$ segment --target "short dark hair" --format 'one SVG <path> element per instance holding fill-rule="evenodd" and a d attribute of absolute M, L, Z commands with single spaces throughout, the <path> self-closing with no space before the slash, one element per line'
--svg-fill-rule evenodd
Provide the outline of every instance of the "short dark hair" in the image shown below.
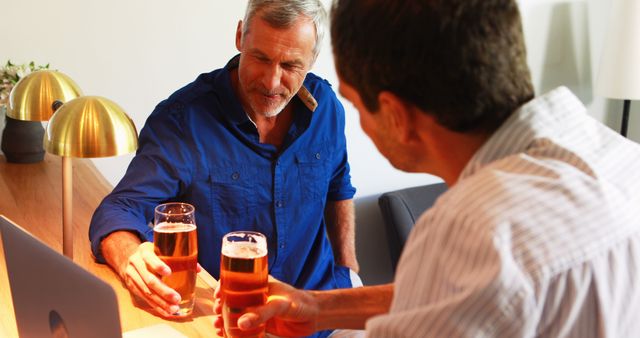
<path fill-rule="evenodd" d="M 378 96 L 381 91 L 389 91 L 435 117 L 438 123 L 451 130 L 460 132 L 493 131 L 515 110 L 534 96 L 528 67 L 519 11 L 515 0 L 336 0 L 332 6 L 331 19 L 331 36 L 337 71 L 341 79 L 357 90 L 367 110 L 378 111 Z"/>

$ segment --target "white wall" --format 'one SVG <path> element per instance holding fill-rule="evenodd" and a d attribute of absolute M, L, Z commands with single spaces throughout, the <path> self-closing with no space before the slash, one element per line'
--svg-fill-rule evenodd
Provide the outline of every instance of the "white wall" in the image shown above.
<path fill-rule="evenodd" d="M 243 15 L 246 0 L 237 1 L 192 0 L 180 3 L 167 0 L 65 0 L 51 1 L 29 0 L 0 0 L 3 15 L 0 23 L 0 61 L 49 63 L 75 80 L 87 95 L 101 95 L 116 101 L 130 114 L 139 130 L 156 104 L 199 74 L 222 66 L 235 54 L 234 35 L 237 22 Z M 563 83 L 575 91 L 588 106 L 592 115 L 618 129 L 622 108 L 618 102 L 611 102 L 595 96 L 592 91 L 610 4 L 603 0 L 520 0 L 530 65 L 537 92 L 541 93 Z M 385 251 L 386 245 L 376 199 L 381 192 L 440 181 L 435 177 L 423 174 L 406 174 L 393 169 L 377 150 L 360 129 L 357 113 L 347 101 L 343 103 L 347 112 L 347 135 L 353 182 L 357 188 L 358 248 L 366 283 L 376 283 L 391 280 L 390 265 Z M 132 155 L 95 160 L 99 169 L 113 185 L 121 178 Z M 337 85 L 328 38 L 313 71 Z M 630 123 L 630 137 L 640 139 L 640 129 L 635 126 L 635 106 Z M 328 5 L 331 0 L 322 0 Z"/>

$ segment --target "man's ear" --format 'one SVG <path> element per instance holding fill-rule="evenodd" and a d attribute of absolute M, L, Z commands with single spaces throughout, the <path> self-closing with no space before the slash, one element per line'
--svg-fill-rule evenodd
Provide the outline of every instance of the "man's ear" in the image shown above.
<path fill-rule="evenodd" d="M 378 95 L 379 107 L 377 114 L 383 114 L 384 120 L 388 125 L 398 136 L 398 140 L 404 143 L 411 142 L 415 135 L 415 125 L 414 116 L 415 112 L 412 108 L 413 106 L 406 103 L 404 100 L 393 93 L 388 91 L 383 91 Z"/>
<path fill-rule="evenodd" d="M 242 41 L 242 37 L 243 21 L 241 20 L 239 20 L 237 26 L 235 42 L 237 50 L 240 51 L 241 49 Z"/>

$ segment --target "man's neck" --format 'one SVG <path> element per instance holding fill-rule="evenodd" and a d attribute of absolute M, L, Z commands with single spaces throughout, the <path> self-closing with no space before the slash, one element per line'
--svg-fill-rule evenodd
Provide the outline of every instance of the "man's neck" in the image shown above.
<path fill-rule="evenodd" d="M 423 152 L 417 158 L 425 159 L 419 163 L 419 171 L 439 176 L 446 182 L 449 187 L 453 186 L 468 163 L 475 154 L 490 137 L 491 133 L 461 133 L 452 131 L 437 124 L 430 121 L 427 127 L 418 128 L 421 132 L 419 138 L 423 141 L 415 145 L 417 153 Z"/>
<path fill-rule="evenodd" d="M 466 136 L 458 141 L 460 141 L 459 145 L 454 144 L 457 142 L 452 142 L 451 147 L 456 147 L 457 151 L 445 152 L 441 154 L 445 160 L 443 160 L 443 171 L 444 173 L 442 179 L 451 187 L 457 182 L 460 177 L 460 175 L 469 162 L 487 139 L 487 137 L 482 137 L 479 135 L 463 135 Z"/>
<path fill-rule="evenodd" d="M 262 114 L 257 114 L 244 102 L 246 101 L 240 89 L 237 68 L 230 70 L 230 76 L 232 88 L 234 92 L 239 99 L 244 110 L 249 118 L 256 126 L 259 136 L 260 143 L 272 144 L 279 149 L 282 145 L 293 120 L 293 111 L 292 107 L 293 103 L 289 102 L 281 112 L 274 116 L 268 117 Z"/>
<path fill-rule="evenodd" d="M 293 115 L 290 102 L 279 114 L 269 117 L 259 114 L 247 114 L 256 126 L 259 135 L 260 143 L 272 144 L 279 149 L 282 145 L 293 120 Z"/>
<path fill-rule="evenodd" d="M 461 137 L 454 139 L 449 139 L 448 145 L 452 151 L 446 151 L 440 154 L 442 159 L 442 178 L 447 184 L 450 187 L 457 183 L 459 176 L 472 158 L 488 138 L 486 135 L 474 134 L 459 134 Z"/>

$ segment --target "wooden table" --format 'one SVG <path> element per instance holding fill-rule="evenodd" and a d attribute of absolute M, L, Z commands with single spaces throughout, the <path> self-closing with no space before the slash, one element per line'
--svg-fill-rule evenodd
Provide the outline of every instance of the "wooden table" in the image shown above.
<path fill-rule="evenodd" d="M 205 272 L 199 274 L 196 293 L 197 301 L 192 317 L 186 320 L 167 320 L 154 314 L 150 309 L 137 303 L 116 274 L 106 265 L 96 263 L 91 253 L 88 237 L 89 222 L 94 211 L 103 198 L 112 188 L 88 159 L 73 159 L 73 217 L 74 239 L 74 261 L 111 285 L 117 294 L 121 323 L 123 332 L 162 323 L 168 324 L 188 337 L 216 337 L 213 327 L 213 289 L 216 284 L 215 279 Z M 4 157 L 0 155 L 0 213 L 29 231 L 58 252 L 62 252 L 62 179 L 61 158 L 47 154 L 42 162 L 31 164 L 19 164 L 7 163 Z M 0 240 L 0 337 L 18 337 L 2 245 Z"/>

